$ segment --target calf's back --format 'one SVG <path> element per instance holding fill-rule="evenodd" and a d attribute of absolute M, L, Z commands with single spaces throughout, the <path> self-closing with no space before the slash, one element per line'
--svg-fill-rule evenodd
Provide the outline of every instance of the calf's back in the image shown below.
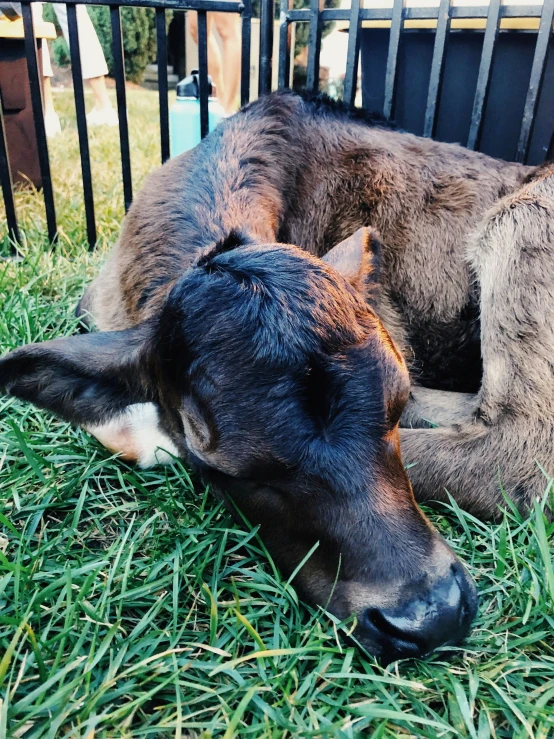
<path fill-rule="evenodd" d="M 384 122 L 372 122 L 321 100 L 307 100 L 291 92 L 278 92 L 257 101 L 224 122 L 194 150 L 172 160 L 151 175 L 127 215 L 116 247 L 79 306 L 100 330 L 114 330 L 133 326 L 158 312 L 172 286 L 205 247 L 211 246 L 236 229 L 260 241 L 292 243 L 320 256 L 362 226 L 374 226 L 383 236 L 378 313 L 395 341 L 424 374 L 426 367 L 440 368 L 441 375 L 456 381 L 454 363 L 449 367 L 447 357 L 455 358 L 460 352 L 479 363 L 478 297 L 466 252 L 471 234 L 486 211 L 503 195 L 515 189 L 528 172 L 525 167 L 500 161 L 455 145 L 435 142 L 391 129 Z"/>

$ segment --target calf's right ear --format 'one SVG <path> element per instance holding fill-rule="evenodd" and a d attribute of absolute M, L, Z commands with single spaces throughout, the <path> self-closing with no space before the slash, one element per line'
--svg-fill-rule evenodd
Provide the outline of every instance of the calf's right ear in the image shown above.
<path fill-rule="evenodd" d="M 63 419 L 79 425 L 96 424 L 101 423 L 118 414 L 128 405 L 155 400 L 155 372 L 149 349 L 150 328 L 147 323 L 135 328 L 122 331 L 84 334 L 21 347 L 0 358 L 0 393 L 12 395 L 49 411 Z"/>
<path fill-rule="evenodd" d="M 361 294 L 371 302 L 371 296 L 376 286 L 379 282 L 380 274 L 381 241 L 379 235 L 375 229 L 368 227 L 362 227 L 352 235 L 335 246 L 323 256 L 323 260 L 337 271 Z"/>

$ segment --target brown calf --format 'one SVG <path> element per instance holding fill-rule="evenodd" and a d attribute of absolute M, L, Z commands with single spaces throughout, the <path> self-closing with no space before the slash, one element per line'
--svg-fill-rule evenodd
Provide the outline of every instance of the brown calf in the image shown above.
<path fill-rule="evenodd" d="M 128 215 L 118 243 L 99 278 L 92 284 L 82 304 L 103 331 L 133 325 L 158 311 L 172 285 L 200 248 L 237 226 L 262 242 L 290 242 L 319 257 L 362 226 L 373 226 L 381 234 L 380 285 L 374 309 L 408 363 L 414 388 L 403 418 L 402 448 L 418 500 L 444 499 L 447 491 L 465 508 L 484 518 L 496 515 L 505 490 L 523 511 L 544 492 L 547 481 L 542 469 L 554 473 L 554 373 L 554 259 L 554 167 L 531 168 L 497 160 L 455 145 L 439 143 L 374 125 L 288 93 L 278 93 L 245 109 L 225 124 L 211 142 L 165 165 L 153 174 Z"/>
<path fill-rule="evenodd" d="M 544 481 L 537 459 L 549 468 L 552 460 L 551 371 L 550 268 L 553 177 L 453 146 L 420 139 L 342 112 L 331 105 L 279 92 L 241 110 L 193 151 L 170 162 L 152 175 L 126 218 L 117 247 L 79 305 L 81 313 L 104 332 L 17 350 L 0 362 L 0 386 L 87 427 L 107 445 L 147 464 L 156 460 L 156 446 L 191 459 L 260 526 L 269 548 L 286 571 L 292 571 L 318 541 L 320 545 L 298 577 L 305 595 L 342 616 L 357 613 L 359 637 L 369 650 L 385 659 L 427 652 L 440 644 L 457 642 L 466 632 L 475 608 L 474 592 L 461 566 L 416 509 L 400 459 L 399 437 L 417 495 L 424 499 L 444 497 L 446 488 L 464 506 L 481 515 L 494 515 L 502 499 L 498 478 L 522 508 L 543 491 Z M 415 386 L 408 403 L 405 365 L 397 346 L 407 360 Z M 275 243 L 295 243 L 304 253 Z M 407 429 L 397 430 L 401 411 Z"/>

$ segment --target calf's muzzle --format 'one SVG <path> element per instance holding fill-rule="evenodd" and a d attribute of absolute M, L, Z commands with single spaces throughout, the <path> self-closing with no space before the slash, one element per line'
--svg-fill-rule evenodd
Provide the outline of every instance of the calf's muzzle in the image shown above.
<path fill-rule="evenodd" d="M 467 634 L 477 609 L 477 600 L 475 587 L 462 565 L 455 560 L 450 566 L 448 574 L 403 603 L 390 607 L 379 607 L 371 606 L 360 612 L 356 634 L 362 644 L 371 645 L 371 651 L 378 654 L 385 665 L 401 658 L 417 658 L 424 657 L 440 647 L 458 645 Z"/>

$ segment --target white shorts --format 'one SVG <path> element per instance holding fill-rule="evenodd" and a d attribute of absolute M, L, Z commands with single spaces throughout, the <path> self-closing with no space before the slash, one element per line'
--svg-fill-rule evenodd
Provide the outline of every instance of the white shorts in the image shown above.
<path fill-rule="evenodd" d="M 76 5 L 82 73 L 83 80 L 108 75 L 108 70 L 104 54 L 95 29 L 84 5 Z M 53 6 L 64 37 L 69 47 L 69 37 L 67 17 L 67 9 L 65 4 L 54 3 Z M 53 76 L 49 52 L 47 43 L 43 43 L 43 75 L 49 77 Z M 42 15 L 42 3 L 33 3 L 34 6 L 40 5 L 40 15 Z"/>

